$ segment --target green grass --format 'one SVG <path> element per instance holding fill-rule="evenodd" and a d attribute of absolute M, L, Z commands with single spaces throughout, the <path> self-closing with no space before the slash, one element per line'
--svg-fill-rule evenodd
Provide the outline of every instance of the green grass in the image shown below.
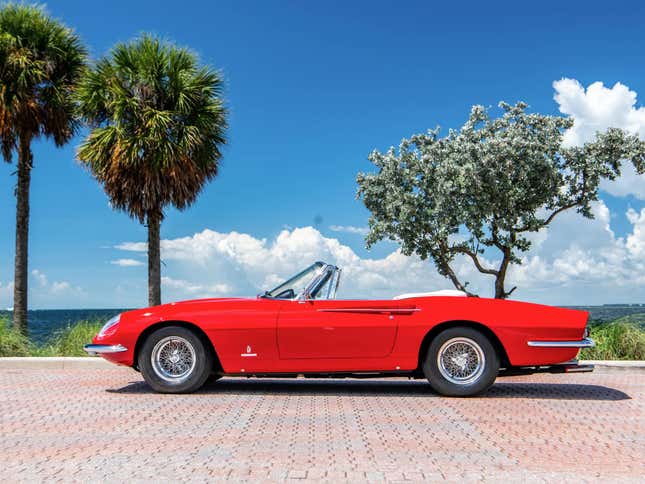
<path fill-rule="evenodd" d="M 0 319 L 0 357 L 13 356 L 87 356 L 82 347 L 91 341 L 101 328 L 103 321 L 80 321 L 56 333 L 43 345 L 37 346 L 11 327 L 9 321 Z M 591 336 L 596 342 L 596 347 L 582 350 L 579 359 L 608 360 L 645 360 L 645 328 L 642 323 L 645 319 L 645 313 L 623 317 L 611 322 L 591 325 Z"/>
<path fill-rule="evenodd" d="M 645 360 L 645 330 L 641 325 L 645 315 L 640 314 L 636 315 L 623 317 L 611 322 L 598 324 L 591 327 L 591 337 L 596 343 L 596 347 L 582 350 L 579 356 L 580 359 L 603 360 Z"/>
<path fill-rule="evenodd" d="M 98 333 L 104 322 L 96 321 L 80 321 L 58 332 L 43 345 L 38 347 L 32 347 L 32 356 L 87 356 L 87 353 L 83 350 L 83 346 L 91 342 L 94 336 Z"/>
<path fill-rule="evenodd" d="M 30 356 L 30 344 L 27 338 L 18 331 L 12 328 L 10 322 L 6 319 L 0 319 L 0 357 L 17 356 Z"/>
<path fill-rule="evenodd" d="M 80 321 L 56 333 L 44 344 L 39 346 L 32 343 L 19 332 L 13 329 L 7 320 L 0 320 L 0 357 L 11 356 L 88 356 L 83 350 L 84 345 L 90 343 L 92 339 L 100 330 L 104 322 L 98 321 Z"/>

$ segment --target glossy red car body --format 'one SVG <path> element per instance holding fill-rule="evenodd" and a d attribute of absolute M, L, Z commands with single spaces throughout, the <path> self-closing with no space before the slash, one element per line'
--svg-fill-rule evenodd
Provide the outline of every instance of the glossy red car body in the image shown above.
<path fill-rule="evenodd" d="M 359 373 L 364 372 L 413 374 L 418 373 L 420 362 L 430 340 L 438 330 L 454 325 L 477 327 L 488 335 L 498 348 L 503 368 L 551 365 L 569 361 L 576 357 L 579 347 L 557 347 L 558 342 L 578 342 L 584 339 L 588 313 L 581 311 L 514 301 L 467 297 L 439 297 L 435 296 L 390 300 L 317 300 L 254 298 L 205 299 L 173 303 L 122 313 L 119 323 L 102 335 L 94 338 L 93 343 L 99 345 L 121 345 L 127 349 L 117 353 L 103 353 L 103 357 L 118 364 L 136 367 L 138 350 L 147 334 L 164 325 L 184 325 L 204 334 L 212 345 L 223 374 L 234 375 L 273 374 L 298 374 Z M 545 347 L 530 346 L 528 342 L 549 342 L 557 344 Z"/>

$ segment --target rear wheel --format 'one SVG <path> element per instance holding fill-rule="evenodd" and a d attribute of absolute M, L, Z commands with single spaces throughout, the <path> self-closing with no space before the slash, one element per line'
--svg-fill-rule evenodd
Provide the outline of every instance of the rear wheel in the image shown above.
<path fill-rule="evenodd" d="M 138 365 L 145 380 L 155 391 L 165 393 L 187 393 L 195 391 L 203 385 L 213 370 L 213 358 L 211 353 L 199 336 L 189 329 L 178 326 L 168 326 L 158 330 L 148 336 L 141 349 L 138 359 Z"/>
<path fill-rule="evenodd" d="M 494 347 L 486 335 L 470 327 L 453 327 L 443 331 L 434 338 L 429 346 L 423 366 L 423 371 L 433 389 L 442 395 L 451 396 L 471 396 L 482 392 L 489 388 L 495 381 L 499 368 L 499 357 Z"/>

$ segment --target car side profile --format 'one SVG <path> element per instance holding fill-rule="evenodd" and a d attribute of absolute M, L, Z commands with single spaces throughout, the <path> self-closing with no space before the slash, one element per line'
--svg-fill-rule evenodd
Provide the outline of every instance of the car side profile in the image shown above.
<path fill-rule="evenodd" d="M 592 365 L 579 365 L 575 359 L 580 348 L 594 346 L 587 329 L 588 312 L 515 301 L 470 297 L 459 291 L 405 294 L 390 300 L 335 300 L 341 274 L 339 267 L 321 262 L 316 262 L 274 289 L 254 298 L 218 298 L 184 301 L 125 312 L 109 320 L 85 350 L 117 364 L 129 366 L 141 372 L 146 382 L 157 392 L 184 393 L 196 391 L 208 380 L 228 376 L 267 377 L 352 377 L 361 378 L 395 376 L 427 379 L 434 390 L 446 396 L 469 396 L 484 392 L 500 376 L 539 372 L 559 373 L 593 371 Z"/>

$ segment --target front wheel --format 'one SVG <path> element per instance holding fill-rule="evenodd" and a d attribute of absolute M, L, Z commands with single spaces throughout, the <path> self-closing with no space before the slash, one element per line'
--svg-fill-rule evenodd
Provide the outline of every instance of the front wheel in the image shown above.
<path fill-rule="evenodd" d="M 489 388 L 495 381 L 499 368 L 499 357 L 489 338 L 479 331 L 469 327 L 453 327 L 443 331 L 434 338 L 429 346 L 423 366 L 423 371 L 433 389 L 442 395 L 451 396 L 471 396 L 482 392 Z"/>
<path fill-rule="evenodd" d="M 138 365 L 145 380 L 153 390 L 163 393 L 189 393 L 201 388 L 213 370 L 213 358 L 209 350 L 199 336 L 189 329 L 178 326 L 168 326 L 160 329 L 149 335 L 142 346 L 138 359 Z"/>

